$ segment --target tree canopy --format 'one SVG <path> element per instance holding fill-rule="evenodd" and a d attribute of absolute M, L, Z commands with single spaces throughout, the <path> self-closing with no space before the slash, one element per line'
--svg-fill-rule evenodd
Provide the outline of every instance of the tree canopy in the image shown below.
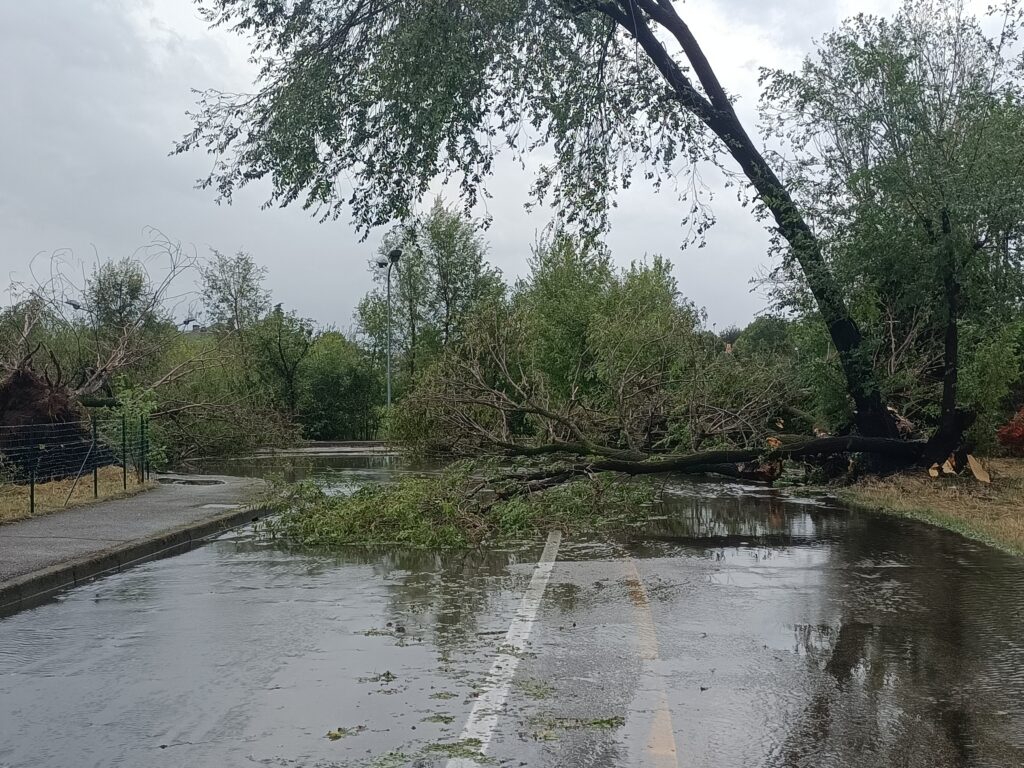
<path fill-rule="evenodd" d="M 962 428 L 957 410 L 983 411 L 981 399 L 1000 400 L 1019 371 L 1020 308 L 1024 299 L 1024 153 L 1024 80 L 1016 44 L 1021 19 L 1015 3 L 1001 8 L 999 33 L 991 36 L 961 2 L 908 2 L 892 20 L 859 14 L 828 35 L 797 72 L 766 71 L 763 105 L 775 131 L 793 155 L 788 174 L 792 189 L 820 235 L 825 254 L 862 328 L 867 328 L 887 399 L 906 411 L 914 421 L 939 427 L 955 440 Z M 779 301 L 798 311 L 807 309 L 806 282 L 790 261 L 784 261 L 776 275 Z M 991 434 L 993 425 L 986 423 L 982 432 Z"/>
<path fill-rule="evenodd" d="M 177 146 L 179 152 L 204 147 L 216 160 L 201 186 L 215 188 L 223 200 L 251 181 L 270 177 L 271 203 L 301 202 L 328 217 L 349 207 L 360 230 L 404 218 L 437 178 L 458 180 L 466 204 L 475 203 L 502 147 L 522 156 L 539 146 L 551 148 L 553 160 L 539 169 L 533 192 L 549 197 L 565 222 L 591 234 L 604 230 L 613 195 L 640 171 L 657 186 L 700 161 L 731 156 L 791 251 L 839 357 L 859 429 L 866 434 L 895 436 L 895 423 L 885 407 L 869 351 L 807 218 L 739 121 L 731 99 L 676 5 L 670 0 L 496 0 L 451 3 L 446 0 L 311 0 L 299 3 L 267 3 L 262 0 L 206 0 L 200 3 L 208 20 L 245 34 L 261 67 L 255 94 L 203 93 L 192 130 Z M 699 233 L 711 221 L 710 212 L 691 198 L 688 211 Z"/>
<path fill-rule="evenodd" d="M 210 261 L 200 266 L 202 300 L 210 324 L 223 329 L 239 331 L 251 326 L 259 320 L 269 307 L 270 298 L 269 293 L 262 285 L 266 275 L 266 268 L 257 265 L 250 254 L 241 251 L 233 255 L 226 255 L 213 248 Z"/>

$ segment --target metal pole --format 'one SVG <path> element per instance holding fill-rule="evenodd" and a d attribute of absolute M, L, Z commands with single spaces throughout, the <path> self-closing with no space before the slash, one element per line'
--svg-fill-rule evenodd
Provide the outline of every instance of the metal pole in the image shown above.
<path fill-rule="evenodd" d="M 30 515 L 34 516 L 35 510 L 35 469 L 34 467 L 30 469 Z"/>
<path fill-rule="evenodd" d="M 392 338 L 391 323 L 391 271 L 393 264 L 389 262 L 387 272 L 387 406 L 391 407 L 391 367 L 392 363 L 391 342 Z"/>
<path fill-rule="evenodd" d="M 93 475 L 94 499 L 98 499 L 98 463 L 94 461 Z M 95 453 L 97 449 L 97 426 L 95 417 L 92 418 L 92 445 L 91 450 Z"/>
<path fill-rule="evenodd" d="M 139 438 L 139 460 L 136 468 L 137 472 L 138 480 L 140 484 L 144 482 L 144 455 L 145 457 L 144 448 L 145 433 L 144 430 L 144 418 L 140 413 L 138 440 Z"/>
<path fill-rule="evenodd" d="M 141 469 L 143 482 L 147 480 L 148 450 L 148 424 L 144 415 L 140 417 L 142 428 L 142 464 Z"/>
<path fill-rule="evenodd" d="M 127 421 L 126 414 L 122 409 L 121 427 L 122 447 L 121 460 L 122 458 L 123 489 L 127 491 L 127 463 L 128 459 L 127 448 Z"/>

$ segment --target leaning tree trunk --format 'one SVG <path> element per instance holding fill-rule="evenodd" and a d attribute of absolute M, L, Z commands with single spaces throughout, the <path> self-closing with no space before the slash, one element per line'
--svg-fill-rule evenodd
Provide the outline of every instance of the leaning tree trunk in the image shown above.
<path fill-rule="evenodd" d="M 784 185 L 768 164 L 742 126 L 728 97 L 690 29 L 667 0 L 618 0 L 618 4 L 605 3 L 600 8 L 636 39 L 657 67 L 677 98 L 721 140 L 754 188 L 759 198 L 771 213 L 781 234 L 789 242 L 794 257 L 800 265 L 840 358 L 849 393 L 856 406 L 855 424 L 861 435 L 896 439 L 899 435 L 895 419 L 884 403 L 870 357 L 863 347 L 863 338 L 824 259 L 820 244 Z M 647 19 L 652 20 L 669 32 L 680 45 L 703 89 L 698 91 L 652 31 Z"/>
<path fill-rule="evenodd" d="M 895 438 L 899 436 L 895 420 L 882 398 L 871 359 L 863 347 L 863 337 L 844 300 L 837 284 L 824 259 L 819 242 L 784 186 L 748 137 L 730 106 L 727 114 L 719 114 L 708 124 L 723 141 L 773 216 L 780 232 L 790 244 L 794 258 L 798 261 L 839 357 L 847 383 L 847 389 L 856 406 L 855 421 L 858 431 L 865 436 Z"/>

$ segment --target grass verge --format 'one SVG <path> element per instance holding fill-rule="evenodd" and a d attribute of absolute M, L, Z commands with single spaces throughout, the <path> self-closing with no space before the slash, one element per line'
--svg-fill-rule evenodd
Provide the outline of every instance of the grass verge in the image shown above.
<path fill-rule="evenodd" d="M 496 496 L 494 488 L 471 464 L 457 464 L 435 477 L 406 477 L 393 484 L 367 486 L 348 496 L 331 496 L 314 484 L 277 486 L 264 502 L 281 514 L 266 518 L 257 527 L 258 534 L 290 544 L 325 548 L 363 544 L 393 544 L 430 548 L 460 548 L 532 539 L 555 528 L 566 533 L 588 533 L 622 530 L 647 517 L 655 486 L 646 482 L 625 482 L 609 477 L 596 476 L 537 493 L 501 500 Z"/>
<path fill-rule="evenodd" d="M 1024 555 L 1024 459 L 993 459 L 985 463 L 993 478 L 990 485 L 982 484 L 970 477 L 932 478 L 923 470 L 882 479 L 866 480 L 839 491 L 839 498 L 846 503 L 865 509 L 880 511 L 937 525 L 1016 554 Z"/>
<path fill-rule="evenodd" d="M 134 475 L 129 473 L 127 491 L 123 487 L 122 468 L 113 466 L 100 469 L 98 473 L 98 498 L 93 498 L 93 478 L 91 473 L 81 477 L 76 486 L 74 478 L 37 484 L 35 488 L 35 515 L 30 512 L 30 489 L 28 485 L 0 484 L 0 524 L 8 523 L 33 517 L 38 517 L 71 508 L 98 502 L 129 497 L 154 487 L 154 483 L 138 483 Z"/>

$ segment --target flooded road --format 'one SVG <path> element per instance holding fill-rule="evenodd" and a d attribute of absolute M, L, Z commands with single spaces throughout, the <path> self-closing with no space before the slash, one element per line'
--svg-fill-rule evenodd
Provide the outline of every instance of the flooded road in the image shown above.
<path fill-rule="evenodd" d="M 337 556 L 291 551 L 256 541 L 244 530 L 176 558 L 147 564 L 69 592 L 59 600 L 0 620 L 0 766 L 471 766 L 485 742 L 488 765 L 520 766 L 1024 766 L 1024 561 L 924 525 L 830 508 L 824 501 L 797 501 L 764 489 L 680 483 L 647 531 L 620 541 L 548 540 L 502 551 L 449 553 L 350 550 Z M 366 457 L 295 456 L 281 474 L 324 477 L 341 488 L 407 470 L 385 455 Z"/>

